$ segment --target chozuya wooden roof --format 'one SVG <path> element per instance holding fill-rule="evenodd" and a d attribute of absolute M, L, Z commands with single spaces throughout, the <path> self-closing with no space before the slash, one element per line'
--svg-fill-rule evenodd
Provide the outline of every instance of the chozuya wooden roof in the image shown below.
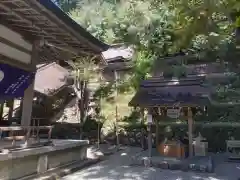
<path fill-rule="evenodd" d="M 166 79 L 156 78 L 152 78 L 148 80 L 144 80 L 141 84 L 139 90 L 132 99 L 129 103 L 130 106 L 150 107 L 159 106 L 172 106 L 176 105 L 185 106 L 197 106 L 210 104 L 209 103 L 208 95 L 210 94 L 211 90 L 210 88 L 203 85 L 204 77 L 187 77 L 189 78 L 175 79 L 168 80 Z"/>
<path fill-rule="evenodd" d="M 39 38 L 44 39 L 44 46 L 41 50 L 40 54 L 42 60 L 51 60 L 71 58 L 75 58 L 79 56 L 86 55 L 96 55 L 108 49 L 108 45 L 105 44 L 94 37 L 78 24 L 74 21 L 66 14 L 55 4 L 50 0 L 0 0 L 0 23 L 5 25 L 15 31 L 21 34 L 24 38 L 29 40 L 30 42 L 34 39 Z"/>

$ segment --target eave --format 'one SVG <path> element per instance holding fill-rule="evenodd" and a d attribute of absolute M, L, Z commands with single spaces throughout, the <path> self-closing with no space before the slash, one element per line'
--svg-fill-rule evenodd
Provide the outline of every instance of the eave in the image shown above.
<path fill-rule="evenodd" d="M 95 38 L 89 33 L 74 21 L 50 0 L 1 0 L 0 5 L 0 16 L 1 18 L 0 23 L 5 25 L 15 31 L 19 33 L 29 41 L 31 42 L 35 39 L 42 39 L 46 45 L 50 45 L 54 47 L 58 47 L 57 51 L 61 50 L 66 51 L 73 57 L 91 55 L 99 55 L 103 51 L 107 50 L 108 46 Z"/>

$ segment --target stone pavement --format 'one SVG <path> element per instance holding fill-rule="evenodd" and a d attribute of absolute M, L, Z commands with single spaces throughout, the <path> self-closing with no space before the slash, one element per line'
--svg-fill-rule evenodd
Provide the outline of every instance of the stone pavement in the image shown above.
<path fill-rule="evenodd" d="M 119 150 L 121 150 L 121 145 L 118 149 L 117 146 L 113 145 L 111 146 L 107 144 L 100 144 L 100 145 L 99 149 L 97 145 L 93 145 L 88 148 L 87 151 L 87 158 L 90 159 L 95 159 L 100 157 L 107 156 L 113 154 Z"/>
<path fill-rule="evenodd" d="M 131 162 L 131 158 L 135 154 L 139 153 L 141 150 L 137 148 L 128 147 L 124 150 L 116 153 L 112 155 L 106 160 L 85 169 L 81 170 L 69 175 L 62 178 L 62 180 L 120 180 L 236 180 L 239 178 L 236 176 L 229 177 L 224 177 L 224 174 L 222 174 L 222 177 L 218 177 L 214 174 L 197 173 L 191 172 L 174 171 L 168 170 L 163 170 L 156 168 L 134 167 L 130 166 Z"/>

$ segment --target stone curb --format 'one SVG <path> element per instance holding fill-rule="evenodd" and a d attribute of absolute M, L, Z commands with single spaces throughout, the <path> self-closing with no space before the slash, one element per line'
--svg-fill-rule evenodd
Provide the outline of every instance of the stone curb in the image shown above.
<path fill-rule="evenodd" d="M 103 155 L 105 156 L 109 156 L 114 154 L 115 152 L 110 151 L 108 152 L 104 152 Z"/>
<path fill-rule="evenodd" d="M 189 164 L 189 165 L 177 163 L 169 163 L 165 161 L 161 162 L 153 162 L 150 158 L 150 162 L 149 159 L 149 158 L 136 159 L 135 157 L 132 157 L 132 163 L 129 165 L 134 166 L 154 167 L 156 168 L 174 170 L 180 170 L 186 172 L 188 171 L 202 173 L 212 173 L 214 172 L 209 172 L 208 169 L 207 165 Z"/>
<path fill-rule="evenodd" d="M 42 174 L 36 174 L 25 177 L 18 179 L 19 180 L 52 180 L 56 180 L 62 177 L 77 171 L 84 168 L 88 167 L 99 162 L 103 160 L 102 158 L 99 158 L 95 159 L 90 159 L 83 161 L 79 161 L 63 166 L 56 168 L 52 169 L 54 170 L 49 170 L 49 171 Z"/>
<path fill-rule="evenodd" d="M 69 169 L 65 170 L 64 169 L 57 172 L 58 173 L 53 173 L 47 177 L 43 178 L 40 179 L 43 180 L 58 180 L 62 177 L 66 176 L 77 171 L 90 166 L 99 162 L 103 160 L 99 158 L 97 159 L 91 160 L 87 160 L 87 161 L 83 163 L 73 167 L 71 168 L 72 167 L 68 167 L 70 168 L 66 167 L 67 168 Z"/>
<path fill-rule="evenodd" d="M 105 152 L 104 151 L 103 156 L 100 156 L 96 159 L 87 159 L 89 160 L 75 162 L 64 166 L 59 167 L 43 174 L 35 175 L 30 176 L 19 179 L 22 180 L 28 180 L 32 179 L 39 180 L 56 180 L 60 179 L 60 178 L 85 168 L 98 163 L 106 159 L 106 157 L 112 155 L 117 152 L 122 150 L 121 146 L 119 149 L 115 149 L 112 151 Z"/>
<path fill-rule="evenodd" d="M 108 156 L 113 155 L 113 154 L 122 150 L 124 150 L 124 148 L 120 146 L 119 148 L 115 148 L 112 150 L 111 150 L 104 152 L 103 153 L 104 156 Z"/>

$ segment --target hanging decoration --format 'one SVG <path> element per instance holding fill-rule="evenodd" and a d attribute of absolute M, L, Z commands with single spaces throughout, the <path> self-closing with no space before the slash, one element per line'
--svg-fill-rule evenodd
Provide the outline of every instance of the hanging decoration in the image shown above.
<path fill-rule="evenodd" d="M 175 109 L 177 108 L 170 108 L 172 109 L 167 109 L 167 115 L 168 117 L 177 119 L 180 115 L 180 108 Z"/>
<path fill-rule="evenodd" d="M 148 124 L 152 124 L 153 123 L 152 114 L 148 114 L 147 117 L 147 122 Z"/>
<path fill-rule="evenodd" d="M 35 76 L 35 72 L 31 72 L 20 69 L 9 65 L 0 63 L 0 99 L 3 99 L 7 97 L 13 98 L 22 97 L 24 96 L 24 92 L 33 81 Z"/>

